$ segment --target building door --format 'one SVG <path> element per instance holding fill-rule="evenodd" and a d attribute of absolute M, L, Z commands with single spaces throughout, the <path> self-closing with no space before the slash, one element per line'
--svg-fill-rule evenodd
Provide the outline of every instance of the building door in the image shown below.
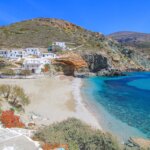
<path fill-rule="evenodd" d="M 32 69 L 32 73 L 35 73 L 35 69 Z"/>

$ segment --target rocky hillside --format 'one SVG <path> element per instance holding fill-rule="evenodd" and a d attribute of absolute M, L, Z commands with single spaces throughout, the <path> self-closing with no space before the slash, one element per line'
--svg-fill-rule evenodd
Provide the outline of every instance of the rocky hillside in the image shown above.
<path fill-rule="evenodd" d="M 103 41 L 104 37 L 103 35 L 98 33 L 89 31 L 82 28 L 69 22 L 62 20 L 57 19 L 41 18 L 37 18 L 39 19 L 34 19 L 20 22 L 3 27 L 0 28 L 0 47 L 16 47 L 20 48 L 25 47 L 47 47 L 54 41 L 62 41 L 74 43 L 78 45 L 84 44 L 88 46 L 92 46 L 92 47 L 99 43 L 99 42 L 96 41 Z"/>
<path fill-rule="evenodd" d="M 14 48 L 35 47 L 46 48 L 50 45 L 55 41 L 63 41 L 69 43 L 74 43 L 74 46 L 79 47 L 79 48 L 72 51 L 81 55 L 88 65 L 90 72 L 97 72 L 103 69 L 113 68 L 121 70 L 140 69 L 150 68 L 150 61 L 144 56 L 136 53 L 134 49 L 123 46 L 114 40 L 110 38 L 104 36 L 104 35 L 97 32 L 93 32 L 71 23 L 63 20 L 46 18 L 39 18 L 35 19 L 19 22 L 8 26 L 0 27 L 0 49 L 7 48 Z"/>
<path fill-rule="evenodd" d="M 150 34 L 145 33 L 131 32 L 115 32 L 117 33 L 113 33 L 107 36 L 112 38 L 113 38 L 113 39 L 118 41 L 120 43 L 126 46 L 129 46 L 134 47 L 139 51 L 145 53 L 145 55 L 149 54 L 150 56 Z"/>

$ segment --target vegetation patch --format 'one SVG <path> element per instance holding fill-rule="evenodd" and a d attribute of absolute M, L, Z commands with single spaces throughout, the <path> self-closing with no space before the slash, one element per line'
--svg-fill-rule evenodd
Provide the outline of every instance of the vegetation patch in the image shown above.
<path fill-rule="evenodd" d="M 7 110 L 9 111 L 2 111 L 2 113 L 0 117 L 0 121 L 2 122 L 3 126 L 7 128 L 11 128 L 16 127 L 21 128 L 25 127 L 25 124 L 20 121 L 20 117 L 16 115 L 15 115 L 13 111 Z"/>
<path fill-rule="evenodd" d="M 15 71 L 11 69 L 4 69 L 0 72 L 3 72 L 0 74 L 8 76 L 12 76 L 16 75 Z"/>
<path fill-rule="evenodd" d="M 99 130 L 95 130 L 90 127 L 79 120 L 72 118 L 69 119 L 60 123 L 56 123 L 44 128 L 39 130 L 34 136 L 33 139 L 35 139 L 43 142 L 47 144 L 46 145 L 44 144 L 45 147 L 50 147 L 48 146 L 59 144 L 57 145 L 66 144 L 69 146 L 69 150 L 112 150 L 116 150 L 120 149 L 118 144 L 116 140 L 111 135 L 107 133 L 103 133 Z"/>
<path fill-rule="evenodd" d="M 12 86 L 14 85 L 7 85 L 3 84 L 5 85 L 0 85 L 0 97 L 1 97 L 15 108 L 15 109 L 20 110 L 24 110 L 23 107 L 28 104 L 29 104 L 30 100 L 29 102 L 29 97 L 25 94 L 24 89 L 16 85 Z"/>

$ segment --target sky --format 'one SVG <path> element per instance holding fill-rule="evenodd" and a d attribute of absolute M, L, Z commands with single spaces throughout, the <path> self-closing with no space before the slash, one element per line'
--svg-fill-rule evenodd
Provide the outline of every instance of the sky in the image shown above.
<path fill-rule="evenodd" d="M 90 30 L 103 33 L 104 34 L 109 34 L 114 32 L 123 31 L 132 31 L 150 33 L 150 0 L 0 0 L 0 25 L 6 25 L 24 20 L 40 17 L 53 18 L 63 19 L 71 22 Z"/>

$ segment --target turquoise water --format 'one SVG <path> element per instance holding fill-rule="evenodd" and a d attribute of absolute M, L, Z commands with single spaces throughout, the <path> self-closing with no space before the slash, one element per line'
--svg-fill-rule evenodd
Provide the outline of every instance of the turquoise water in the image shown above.
<path fill-rule="evenodd" d="M 136 73 L 128 73 L 128 76 L 111 78 L 113 77 L 93 77 L 85 79 L 84 85 L 82 89 L 84 95 L 87 103 L 91 106 L 92 110 L 96 115 L 101 125 L 105 130 L 110 132 L 114 134 L 123 140 L 127 140 L 130 137 L 144 137 L 150 138 L 150 72 L 143 72 L 139 73 L 135 72 Z"/>

